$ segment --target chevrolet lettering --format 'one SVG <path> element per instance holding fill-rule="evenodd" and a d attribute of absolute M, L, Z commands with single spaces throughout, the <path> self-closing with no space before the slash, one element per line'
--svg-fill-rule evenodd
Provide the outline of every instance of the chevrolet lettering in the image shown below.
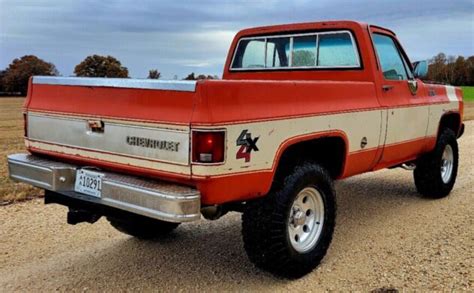
<path fill-rule="evenodd" d="M 178 148 L 180 144 L 179 142 L 170 141 L 158 140 L 148 138 L 129 136 L 127 136 L 126 141 L 129 145 L 142 147 L 158 149 L 170 151 L 178 152 Z"/>

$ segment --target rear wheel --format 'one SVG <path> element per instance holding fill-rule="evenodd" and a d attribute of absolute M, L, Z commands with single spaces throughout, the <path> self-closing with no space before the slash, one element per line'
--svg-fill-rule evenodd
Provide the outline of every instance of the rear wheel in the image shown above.
<path fill-rule="evenodd" d="M 248 203 L 242 217 L 242 229 L 244 246 L 250 260 L 258 267 L 266 270 L 276 275 L 288 278 L 298 278 L 312 271 L 320 262 L 325 255 L 331 241 L 335 223 L 336 206 L 334 189 L 328 172 L 319 165 L 312 163 L 303 163 L 287 174 L 282 183 L 268 194 L 265 198 Z"/>
<path fill-rule="evenodd" d="M 417 162 L 414 176 L 415 184 L 419 193 L 428 198 L 441 198 L 447 196 L 454 186 L 457 174 L 458 164 L 458 146 L 455 133 L 450 129 L 446 128 L 441 131 L 434 150 L 420 158 Z"/>
<path fill-rule="evenodd" d="M 107 219 L 113 227 L 119 231 L 124 233 L 135 237 L 141 239 L 151 239 L 156 238 L 167 235 L 179 226 L 179 223 L 174 223 L 162 221 L 141 216 L 136 215 L 132 218 L 124 219 L 119 219 L 115 218 L 107 217 Z"/>

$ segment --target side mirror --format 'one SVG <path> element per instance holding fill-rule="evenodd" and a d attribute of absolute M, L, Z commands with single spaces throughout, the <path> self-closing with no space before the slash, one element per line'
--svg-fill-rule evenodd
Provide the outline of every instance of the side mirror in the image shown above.
<path fill-rule="evenodd" d="M 418 61 L 413 63 L 414 73 L 415 78 L 419 78 L 422 79 L 428 76 L 428 61 L 424 60 L 422 61 Z"/>

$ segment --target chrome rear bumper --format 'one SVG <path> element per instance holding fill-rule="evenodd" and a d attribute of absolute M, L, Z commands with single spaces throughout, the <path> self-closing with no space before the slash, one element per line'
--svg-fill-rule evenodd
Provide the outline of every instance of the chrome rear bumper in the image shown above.
<path fill-rule="evenodd" d="M 85 195 L 74 191 L 76 172 L 81 167 L 73 165 L 39 157 L 27 154 L 16 154 L 8 156 L 8 164 L 10 177 L 14 180 L 30 184 L 37 187 L 55 192 L 64 196 L 76 199 L 104 205 L 164 221 L 175 222 L 186 222 L 200 219 L 200 194 L 198 190 L 190 187 L 154 180 L 147 180 L 140 178 L 108 172 L 98 171 L 104 174 L 102 185 L 102 191 L 101 198 Z"/>

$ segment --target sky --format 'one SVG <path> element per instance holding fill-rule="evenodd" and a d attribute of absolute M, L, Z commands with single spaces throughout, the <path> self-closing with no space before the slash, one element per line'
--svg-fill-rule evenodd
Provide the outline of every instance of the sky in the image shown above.
<path fill-rule="evenodd" d="M 164 79 L 183 78 L 191 72 L 221 76 L 228 48 L 235 34 L 243 28 L 265 25 L 330 20 L 357 20 L 389 28 L 395 32 L 412 61 L 428 59 L 440 52 L 450 55 L 474 56 L 474 0 L 351 0 L 233 0 L 166 1 L 157 0 L 0 0 L 0 69 L 6 68 L 14 58 L 32 54 L 55 64 L 62 76 L 73 76 L 74 67 L 90 54 L 111 55 L 119 59 L 129 70 L 130 77 L 146 78 L 150 69 L 159 69 Z"/>

